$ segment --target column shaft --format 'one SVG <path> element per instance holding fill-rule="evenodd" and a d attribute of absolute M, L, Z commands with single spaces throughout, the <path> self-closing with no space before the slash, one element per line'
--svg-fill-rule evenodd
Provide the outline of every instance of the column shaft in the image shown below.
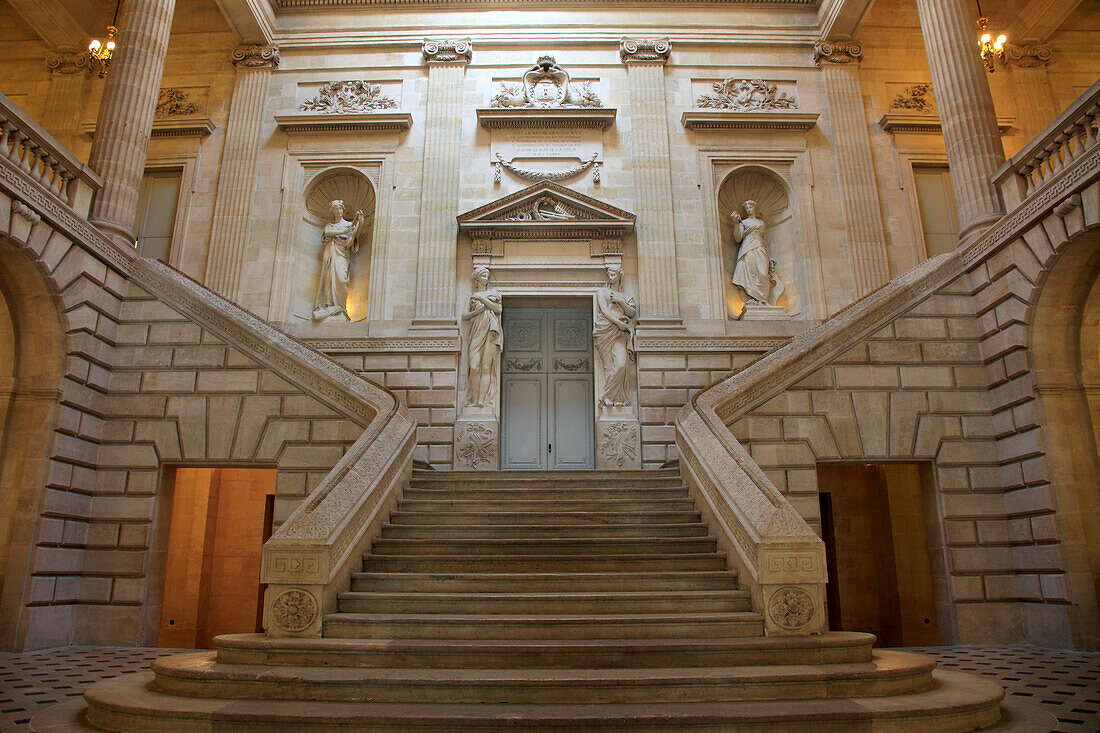
<path fill-rule="evenodd" d="M 90 69 L 90 55 L 87 51 L 78 53 L 60 52 L 47 57 L 47 68 L 50 73 L 50 81 L 42 114 L 42 124 L 57 140 L 71 152 L 76 153 L 75 147 L 78 139 L 80 118 L 83 109 L 86 83 Z"/>
<path fill-rule="evenodd" d="M 119 34 L 118 45 L 108 71 L 89 163 L 104 178 L 104 186 L 93 202 L 90 220 L 113 237 L 132 244 L 139 188 L 141 184 L 168 42 L 175 0 L 123 0 L 119 9 Z"/>
<path fill-rule="evenodd" d="M 1027 101 L 1017 105 L 1017 115 L 1016 126 L 1030 138 L 1042 131 L 1059 113 L 1055 102 L 1046 67 L 1053 54 L 1049 45 L 1041 44 L 1013 45 L 1009 46 L 1007 55 L 1011 65 L 1011 71 L 1017 99 Z"/>
<path fill-rule="evenodd" d="M 262 140 L 263 117 L 272 69 L 278 65 L 278 50 L 270 46 L 250 46 L 236 49 L 233 54 L 237 73 L 226 130 L 221 169 L 216 196 L 205 278 L 205 285 L 231 300 L 240 301 L 241 274 L 250 230 L 250 218 L 255 176 L 258 169 Z"/>
<path fill-rule="evenodd" d="M 657 320 L 680 322 L 679 314 L 676 251 L 669 136 L 667 127 L 664 70 L 670 51 L 669 40 L 641 41 L 623 39 L 619 53 L 626 66 L 631 99 L 631 148 L 633 180 L 636 196 L 638 265 L 640 314 L 642 322 Z"/>
<path fill-rule="evenodd" d="M 428 85 L 424 140 L 424 151 L 414 324 L 427 327 L 455 325 L 455 313 L 457 214 L 461 156 L 462 95 L 465 67 L 472 57 L 469 41 L 426 41 L 423 50 L 428 66 Z"/>
<path fill-rule="evenodd" d="M 960 221 L 960 242 L 966 242 L 1004 213 L 999 193 L 992 181 L 992 175 L 1005 160 L 985 70 L 978 53 L 975 21 L 968 0 L 916 0 L 948 158 Z"/>
<path fill-rule="evenodd" d="M 817 60 L 822 64 L 830 122 L 832 127 L 837 176 L 845 215 L 848 253 L 851 264 L 855 299 L 861 297 L 883 285 L 890 279 L 885 234 L 857 63 L 863 49 L 856 43 L 847 43 L 842 51 L 835 45 L 830 54 L 822 54 L 819 46 Z"/>

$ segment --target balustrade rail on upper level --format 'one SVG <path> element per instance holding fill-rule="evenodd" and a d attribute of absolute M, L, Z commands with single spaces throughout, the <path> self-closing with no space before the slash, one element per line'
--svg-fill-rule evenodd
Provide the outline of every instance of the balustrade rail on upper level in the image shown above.
<path fill-rule="evenodd" d="M 10 162 L 34 181 L 82 216 L 89 214 L 92 196 L 102 188 L 103 180 L 86 165 L 82 163 L 36 123 L 7 97 L 0 92 L 0 157 Z"/>

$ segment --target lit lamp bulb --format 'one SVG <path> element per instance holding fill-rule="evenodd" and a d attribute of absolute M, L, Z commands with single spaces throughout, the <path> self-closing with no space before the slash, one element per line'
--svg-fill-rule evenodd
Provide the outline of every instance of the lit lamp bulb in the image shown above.
<path fill-rule="evenodd" d="M 1007 36 L 1004 34 L 999 35 L 994 43 L 994 49 L 1001 52 L 1004 46 L 1007 41 Z"/>
<path fill-rule="evenodd" d="M 99 74 L 100 78 L 105 77 L 108 65 L 112 57 L 116 47 L 115 36 L 118 29 L 114 26 L 107 26 L 107 41 L 104 43 L 97 39 L 93 39 L 88 46 L 89 52 L 99 67 Z"/>

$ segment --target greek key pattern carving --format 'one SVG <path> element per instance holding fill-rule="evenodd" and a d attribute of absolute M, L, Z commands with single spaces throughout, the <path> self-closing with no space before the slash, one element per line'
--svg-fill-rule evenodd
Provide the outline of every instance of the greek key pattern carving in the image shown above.
<path fill-rule="evenodd" d="M 310 627 L 317 619 L 319 608 L 317 601 L 310 592 L 300 589 L 290 589 L 279 594 L 273 602 L 271 610 L 273 621 L 281 630 L 292 633 L 302 632 Z"/>

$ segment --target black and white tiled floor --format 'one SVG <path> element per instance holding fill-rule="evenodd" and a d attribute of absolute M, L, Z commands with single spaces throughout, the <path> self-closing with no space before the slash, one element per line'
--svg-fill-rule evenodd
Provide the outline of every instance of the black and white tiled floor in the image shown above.
<path fill-rule="evenodd" d="M 1054 651 L 1018 646 L 1014 647 L 943 647 L 909 648 L 905 650 L 931 655 L 946 669 L 982 674 L 1000 681 L 1010 695 L 1019 696 L 1039 705 L 1060 720 L 1056 731 L 1063 733 L 1095 733 L 1100 730 L 1100 654 Z M 50 651 L 21 654 L 0 654 L 0 732 L 27 731 L 30 718 L 45 706 L 77 696 L 91 683 L 127 672 L 144 670 L 153 659 L 179 650 L 139 648 L 76 647 Z"/>

